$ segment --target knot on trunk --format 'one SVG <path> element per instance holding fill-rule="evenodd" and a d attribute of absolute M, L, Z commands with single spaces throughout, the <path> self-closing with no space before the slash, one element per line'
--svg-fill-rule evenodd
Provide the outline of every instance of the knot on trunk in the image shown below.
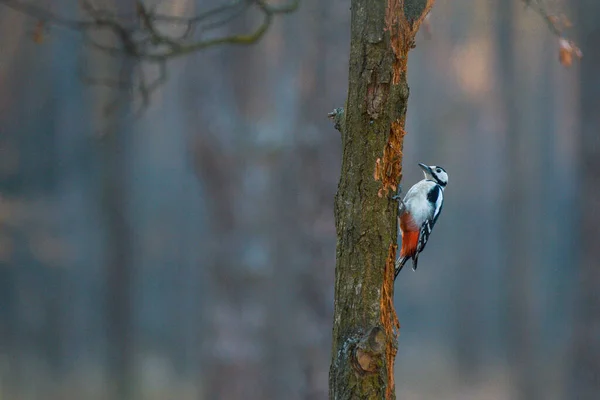
<path fill-rule="evenodd" d="M 353 365 L 356 371 L 361 375 L 375 372 L 379 369 L 383 361 L 383 354 L 386 346 L 386 342 L 384 330 L 379 327 L 373 327 L 366 335 L 361 338 L 354 348 L 352 356 L 353 360 Z"/>
<path fill-rule="evenodd" d="M 327 114 L 328 118 L 334 121 L 334 126 L 336 130 L 343 134 L 344 130 L 345 120 L 344 108 L 340 107 L 341 108 L 336 108 L 331 112 Z"/>

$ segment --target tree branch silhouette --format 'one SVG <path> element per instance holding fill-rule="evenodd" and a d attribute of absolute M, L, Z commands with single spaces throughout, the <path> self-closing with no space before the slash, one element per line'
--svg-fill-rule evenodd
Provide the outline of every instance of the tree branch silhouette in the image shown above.
<path fill-rule="evenodd" d="M 166 64 L 169 60 L 221 45 L 251 45 L 260 40 L 268 30 L 276 16 L 294 12 L 299 6 L 299 0 L 292 0 L 282 5 L 275 5 L 266 0 L 234 0 L 226 4 L 203 11 L 191 17 L 183 17 L 161 13 L 139 1 L 135 2 L 137 12 L 129 14 L 118 14 L 108 9 L 95 6 L 91 0 L 79 0 L 81 19 L 69 19 L 57 14 L 46 8 L 22 0 L 0 0 L 0 4 L 33 18 L 36 22 L 36 42 L 41 42 L 42 29 L 58 27 L 81 33 L 85 45 L 111 56 L 120 56 L 133 57 L 140 61 L 136 67 L 136 84 L 121 82 L 108 78 L 87 77 L 83 80 L 89 84 L 110 87 L 122 90 L 132 90 L 134 94 L 141 98 L 141 113 L 149 106 L 152 94 L 168 80 Z M 258 11 L 262 16 L 262 21 L 248 32 L 222 35 L 214 32 L 219 28 L 227 27 L 232 22 L 251 10 Z M 150 63 L 158 66 L 159 74 L 158 78 L 150 80 L 144 70 Z M 104 43 L 97 38 L 98 34 L 106 32 L 112 33 L 111 44 Z M 172 30 L 180 31 L 173 35 Z"/>
<path fill-rule="evenodd" d="M 563 14 L 557 15 L 550 12 L 541 0 L 523 0 L 526 7 L 531 9 L 543 19 L 551 33 L 558 37 L 559 41 L 559 60 L 563 65 L 567 67 L 571 65 L 574 57 L 580 59 L 583 55 L 581 51 L 574 41 L 566 38 L 564 34 L 564 30 L 571 27 L 571 23 L 567 17 Z"/>

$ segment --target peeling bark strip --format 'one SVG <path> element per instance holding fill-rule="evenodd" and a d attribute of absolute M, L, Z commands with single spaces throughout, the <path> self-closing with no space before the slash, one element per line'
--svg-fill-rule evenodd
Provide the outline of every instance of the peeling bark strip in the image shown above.
<path fill-rule="evenodd" d="M 380 198 L 388 194 L 389 190 L 393 192 L 397 191 L 397 185 L 401 179 L 401 165 L 403 153 L 403 142 L 405 134 L 404 125 L 404 119 L 392 121 L 388 140 L 384 149 L 382 161 L 379 157 L 376 161 L 374 179 L 382 182 L 382 186 L 377 193 Z"/>
<path fill-rule="evenodd" d="M 393 302 L 393 296 L 396 252 L 397 245 L 394 243 L 389 245 L 388 256 L 385 267 L 380 308 L 381 308 L 381 323 L 384 328 L 385 335 L 388 339 L 386 342 L 386 365 L 388 369 L 388 380 L 386 388 L 386 399 L 394 398 L 393 394 L 395 390 L 394 375 L 394 362 L 397 351 L 397 339 L 400 327 L 399 323 Z"/>
<path fill-rule="evenodd" d="M 336 231 L 338 235 L 335 280 L 335 302 L 331 367 L 330 372 L 330 398 L 338 400 L 374 399 L 395 399 L 393 370 L 399 326 L 393 305 L 394 287 L 394 265 L 397 235 L 397 204 L 386 196 L 390 190 L 395 191 L 402 175 L 402 156 L 406 110 L 409 90 L 406 80 L 406 64 L 408 52 L 414 45 L 414 37 L 420 24 L 433 4 L 433 0 L 352 0 L 351 40 L 348 96 L 344 112 L 335 112 L 330 115 L 342 133 L 343 159 L 339 184 L 335 202 Z"/>
<path fill-rule="evenodd" d="M 393 84 L 399 84 L 401 74 L 406 72 L 407 62 L 407 56 L 410 49 L 414 47 L 414 39 L 421 24 L 433 6 L 435 0 L 388 0 L 386 11 L 385 23 L 386 29 L 390 32 L 391 44 L 395 57 L 393 69 Z"/>

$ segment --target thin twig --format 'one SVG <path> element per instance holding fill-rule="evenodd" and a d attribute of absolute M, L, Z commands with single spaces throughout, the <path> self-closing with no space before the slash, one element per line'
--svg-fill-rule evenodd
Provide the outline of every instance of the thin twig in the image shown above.
<path fill-rule="evenodd" d="M 140 117 L 150 105 L 151 98 L 154 92 L 160 88 L 167 80 L 167 74 L 166 63 L 164 60 L 157 62 L 158 68 L 158 77 L 154 80 L 148 83 L 142 66 L 138 69 L 140 83 L 136 88 L 140 95 L 142 102 L 141 106 L 136 112 L 136 117 Z"/>
<path fill-rule="evenodd" d="M 549 14 L 543 4 L 541 4 L 539 0 L 523 0 L 525 6 L 530 8 L 539 15 L 543 18 L 549 29 L 554 35 L 561 37 L 562 35 L 562 29 L 558 26 L 556 18 Z"/>

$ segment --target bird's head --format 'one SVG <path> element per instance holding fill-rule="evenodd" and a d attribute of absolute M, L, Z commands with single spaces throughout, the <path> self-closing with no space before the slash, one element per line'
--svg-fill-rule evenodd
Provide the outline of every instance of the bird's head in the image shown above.
<path fill-rule="evenodd" d="M 448 182 L 448 175 L 444 169 L 444 168 L 434 165 L 430 166 L 424 165 L 426 164 L 419 163 L 419 165 L 423 171 L 426 179 L 434 181 L 438 184 L 444 189 Z"/>

